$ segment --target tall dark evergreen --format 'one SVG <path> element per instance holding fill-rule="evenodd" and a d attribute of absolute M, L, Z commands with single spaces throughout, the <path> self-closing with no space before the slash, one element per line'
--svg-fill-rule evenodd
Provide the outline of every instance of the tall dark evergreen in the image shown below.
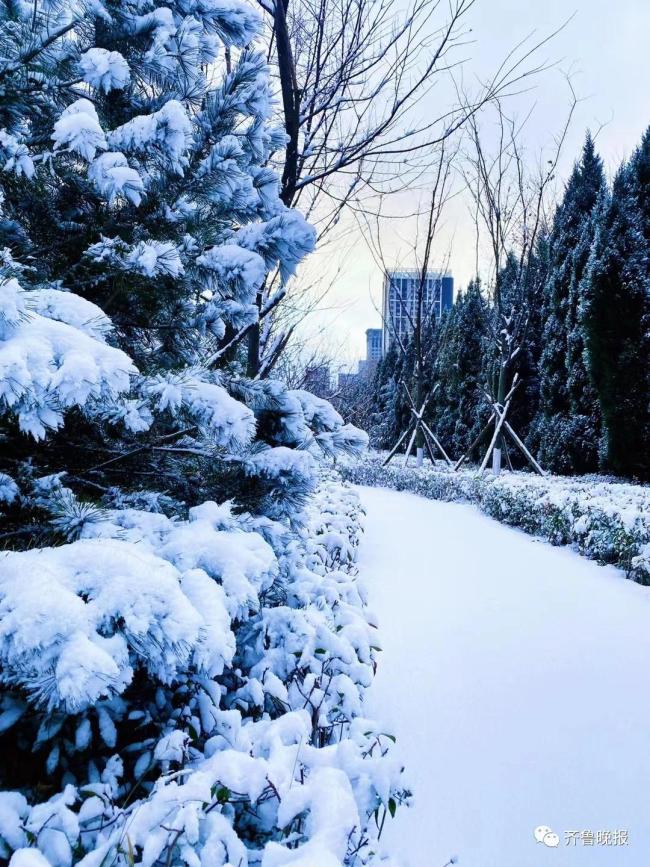
<path fill-rule="evenodd" d="M 404 389 L 405 384 L 413 400 L 417 403 L 417 349 L 414 335 L 400 345 L 397 340 L 393 340 L 385 356 L 377 367 L 373 385 L 375 411 L 372 415 L 372 419 L 369 431 L 373 444 L 380 448 L 392 448 L 399 437 L 409 426 L 412 419 L 410 404 Z M 438 328 L 435 318 L 428 316 L 422 321 L 421 332 L 422 374 L 422 401 L 426 398 L 434 383 L 434 366 L 437 353 L 437 338 Z"/>
<path fill-rule="evenodd" d="M 617 473 L 648 479 L 650 475 L 650 426 L 649 413 L 650 391 L 650 127 L 631 159 L 620 168 L 614 181 L 611 198 L 603 201 L 590 260 L 581 291 L 584 297 L 582 315 L 586 335 L 587 355 L 591 376 L 596 388 L 603 415 L 603 460 L 606 468 Z"/>
<path fill-rule="evenodd" d="M 408 410 L 406 406 L 406 399 L 400 383 L 404 377 L 410 380 L 409 373 L 413 365 L 412 354 L 402 352 L 397 342 L 393 341 L 377 370 L 375 381 L 375 399 L 378 410 L 371 431 L 374 444 L 381 448 L 390 448 L 398 438 L 404 425 L 408 423 Z"/>
<path fill-rule="evenodd" d="M 549 276 L 549 233 L 545 230 L 540 233 L 534 249 L 531 253 L 526 271 L 525 290 L 525 299 L 527 318 L 520 356 L 517 362 L 517 367 L 521 380 L 512 411 L 512 424 L 533 451 L 538 451 L 534 438 L 534 423 L 539 411 L 540 395 L 540 361 L 543 349 L 544 327 L 542 304 L 544 289 Z"/>
<path fill-rule="evenodd" d="M 479 281 L 471 281 L 465 293 L 459 293 L 455 304 L 441 324 L 438 350 L 433 376 L 440 385 L 431 412 L 430 424 L 436 431 L 444 446 L 453 457 L 459 457 L 468 447 L 477 434 L 485 418 L 480 411 L 486 408 L 483 392 L 485 381 L 483 366 L 483 357 L 486 334 L 486 317 L 485 302 L 481 295 Z"/>
<path fill-rule="evenodd" d="M 600 411 L 597 398 L 586 369 L 580 310 L 581 306 L 581 283 L 596 228 L 592 215 L 606 184 L 602 163 L 595 150 L 593 139 L 587 135 L 581 159 L 575 166 L 566 186 L 564 197 L 555 215 L 550 241 L 549 276 L 545 286 L 542 307 L 543 331 L 543 349 L 540 361 L 540 405 L 535 425 L 541 461 L 548 469 L 563 473 L 594 471 L 598 466 L 598 445 L 600 434 Z"/>
<path fill-rule="evenodd" d="M 530 440 L 531 427 L 539 409 L 539 365 L 542 349 L 543 326 L 542 311 L 543 290 L 548 276 L 548 237 L 546 232 L 542 231 L 534 247 L 523 261 L 511 250 L 499 275 L 499 285 L 502 309 L 511 317 L 522 310 L 524 319 L 518 353 L 512 364 L 512 374 L 517 373 L 519 382 L 509 413 L 509 419 L 520 436 Z M 494 361 L 487 353 L 486 362 L 486 372 L 496 389 L 497 371 L 492 369 Z M 510 456 L 519 462 L 518 452 Z"/>

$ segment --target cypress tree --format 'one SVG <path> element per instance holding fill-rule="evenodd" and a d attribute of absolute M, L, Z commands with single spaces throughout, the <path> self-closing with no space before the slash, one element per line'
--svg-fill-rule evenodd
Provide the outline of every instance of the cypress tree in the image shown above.
<path fill-rule="evenodd" d="M 544 288 L 542 309 L 543 329 L 543 349 L 540 361 L 540 405 L 535 425 L 542 463 L 554 471 L 566 473 L 594 471 L 598 464 L 598 441 L 600 434 L 600 413 L 597 399 L 586 371 L 580 316 L 580 287 L 595 229 L 592 215 L 605 185 L 602 162 L 595 150 L 593 139 L 587 135 L 580 161 L 575 166 L 566 186 L 564 197 L 555 215 L 550 241 L 549 275 Z"/>
<path fill-rule="evenodd" d="M 532 451 L 537 451 L 539 445 L 535 440 L 535 431 L 534 422 L 539 410 L 540 392 L 540 360 L 543 349 L 543 330 L 542 307 L 543 290 L 548 276 L 549 254 L 549 241 L 548 232 L 542 231 L 530 256 L 526 270 L 525 293 L 525 301 L 527 312 L 527 320 L 524 337 L 517 366 L 522 381 L 512 408 L 512 422 L 519 435 L 525 440 Z"/>
<path fill-rule="evenodd" d="M 432 423 L 447 451 L 455 457 L 459 457 L 467 448 L 479 431 L 484 415 L 480 412 L 484 402 L 482 390 L 485 385 L 485 376 L 483 368 L 484 343 L 486 335 L 485 316 L 485 304 L 480 291 L 480 284 L 477 280 L 470 283 L 465 293 L 459 293 L 456 302 L 441 324 L 439 346 L 435 366 L 435 378 L 440 384 L 433 409 Z"/>
<path fill-rule="evenodd" d="M 603 462 L 607 470 L 644 479 L 650 478 L 650 425 L 648 414 L 650 395 L 650 217 L 650 128 L 631 159 L 620 168 L 614 181 L 611 198 L 601 202 L 595 240 L 582 288 L 583 302 L 581 313 L 586 335 L 586 352 L 590 373 L 598 394 L 603 416 Z"/>

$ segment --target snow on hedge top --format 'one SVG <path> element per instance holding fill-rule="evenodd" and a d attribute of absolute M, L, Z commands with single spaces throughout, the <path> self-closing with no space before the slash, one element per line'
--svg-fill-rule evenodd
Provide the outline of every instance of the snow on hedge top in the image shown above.
<path fill-rule="evenodd" d="M 214 675 L 221 672 L 234 651 L 234 637 L 230 634 L 223 590 L 200 569 L 183 575 L 169 562 L 129 541 L 99 539 L 78 541 L 61 547 L 0 554 L 0 657 L 3 681 L 24 688 L 35 703 L 76 713 L 103 697 L 122 692 L 132 679 L 135 667 L 143 667 L 161 683 L 169 683 L 192 663 Z"/>
<path fill-rule="evenodd" d="M 344 468 L 345 477 L 359 484 L 378 485 L 406 489 L 436 499 L 476 502 L 483 511 L 503 522 L 548 539 L 554 543 L 575 545 L 580 552 L 601 562 L 614 563 L 627 571 L 629 575 L 644 584 L 650 583 L 650 557 L 644 554 L 644 546 L 650 543 L 650 486 L 622 482 L 598 476 L 569 477 L 548 475 L 542 477 L 526 472 L 509 472 L 495 476 L 490 473 L 479 474 L 474 468 L 451 471 L 441 462 L 432 467 L 428 461 L 420 468 L 402 466 L 395 463 L 387 467 L 382 466 L 385 454 L 371 452 L 364 461 Z"/>
<path fill-rule="evenodd" d="M 44 438 L 47 428 L 56 429 L 61 426 L 65 409 L 75 406 L 86 409 L 93 400 L 112 400 L 129 389 L 131 375 L 137 373 L 135 366 L 125 353 L 104 343 L 102 333 L 110 323 L 99 309 L 75 295 L 52 290 L 25 292 L 15 278 L 0 282 L 0 410 L 5 409 L 16 415 L 21 430 L 39 439 Z"/>
<path fill-rule="evenodd" d="M 140 799 L 125 802 L 119 781 L 133 755 L 128 751 L 108 759 L 100 775 L 76 790 L 73 785 L 32 808 L 21 793 L 0 793 L 1 854 L 16 863 L 36 852 L 33 864 L 68 865 L 80 858 L 90 866 L 120 851 L 126 836 L 137 863 L 154 864 L 180 850 L 192 864 L 329 865 L 341 866 L 351 851 L 359 851 L 365 864 L 376 863 L 377 835 L 368 821 L 399 792 L 401 763 L 387 755 L 388 739 L 377 724 L 365 718 L 351 719 L 361 711 L 362 692 L 371 681 L 377 632 L 370 624 L 353 564 L 359 532 L 359 502 L 353 491 L 326 482 L 305 512 L 307 523 L 297 539 L 274 539 L 288 604 L 277 606 L 259 599 L 256 614 L 238 625 L 238 653 L 234 657 L 230 621 L 234 597 L 223 574 L 259 560 L 248 576 L 254 593 L 267 587 L 278 565 L 254 528 L 259 522 L 234 516 L 227 504 L 205 503 L 190 510 L 189 521 L 174 521 L 165 516 L 127 508 L 104 514 L 104 520 L 86 527 L 95 539 L 40 552 L 0 555 L 0 618 L 11 625 L 20 616 L 29 624 L 26 643 L 35 646 L 34 633 L 40 633 L 47 661 L 58 661 L 62 649 L 45 641 L 47 630 L 56 625 L 67 641 L 74 626 L 59 615 L 61 606 L 99 623 L 98 610 L 106 611 L 109 628 L 90 630 L 90 652 L 69 651 L 79 684 L 100 682 L 102 654 L 95 655 L 95 638 L 127 643 L 130 667 L 146 664 L 151 634 L 159 627 L 168 641 L 166 617 L 177 613 L 176 586 L 192 606 L 187 619 L 177 617 L 171 629 L 192 631 L 197 617 L 202 618 L 201 639 L 187 655 L 198 676 L 179 665 L 181 688 L 173 697 L 190 697 L 153 737 L 136 746 L 143 751 L 135 765 L 141 772 L 157 761 L 163 772 Z M 96 706 L 101 738 L 110 751 L 114 748 L 122 713 L 137 708 L 135 689 L 117 701 Z M 40 563 L 48 568 L 43 587 L 20 593 L 20 569 L 38 573 Z M 34 696 L 42 666 L 29 678 L 22 663 L 13 681 Z M 73 748 L 87 749 L 92 726 L 86 715 L 77 726 Z M 0 637 L 0 677 L 13 675 L 3 662 L 22 651 Z M 227 675 L 232 688 L 208 681 L 203 672 L 219 675 L 224 663 L 237 667 Z M 152 631 L 131 642 L 134 606 L 143 629 L 153 620 Z M 68 751 L 67 738 L 56 730 L 55 757 Z M 313 746 L 314 732 L 334 732 L 325 746 Z M 283 705 L 279 716 L 263 711 L 269 697 Z M 31 615 L 47 605 L 53 610 L 44 625 Z M 233 817 L 239 806 L 255 823 Z M 16 608 L 8 617 L 4 613 L 9 595 Z M 174 557 L 176 569 L 162 558 L 165 554 Z M 159 600 L 171 592 L 170 602 L 164 607 Z M 123 718 L 129 728 L 137 712 Z M 169 767 L 178 761 L 182 772 Z"/>

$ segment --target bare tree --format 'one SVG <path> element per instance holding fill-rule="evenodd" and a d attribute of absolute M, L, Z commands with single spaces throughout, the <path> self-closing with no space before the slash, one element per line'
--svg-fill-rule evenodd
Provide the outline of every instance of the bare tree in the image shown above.
<path fill-rule="evenodd" d="M 470 37 L 466 18 L 477 0 L 412 0 L 405 8 L 399 0 L 257 0 L 269 18 L 268 54 L 276 73 L 282 109 L 280 118 L 287 136 L 285 151 L 279 158 L 282 200 L 289 206 L 298 206 L 317 227 L 319 241 L 335 230 L 345 209 L 367 209 L 376 198 L 414 185 L 435 166 L 437 149 L 491 100 L 512 94 L 546 64 L 537 60 L 539 50 L 554 34 L 537 41 L 525 39 L 509 53 L 489 80 L 478 85 L 474 93 L 422 121 L 417 113 L 425 96 L 465 61 L 463 53 Z M 247 330 L 249 376 L 272 371 L 278 351 L 291 335 L 257 323 Z M 258 298 L 261 319 L 275 316 L 287 290 L 277 275 L 264 286 Z"/>
<path fill-rule="evenodd" d="M 465 181 L 474 203 L 477 238 L 486 237 L 491 256 L 491 278 L 486 283 L 490 287 L 489 326 L 495 366 L 485 392 L 492 411 L 483 433 L 494 423 L 494 431 L 480 470 L 485 469 L 491 454 L 493 473 L 499 474 L 503 452 L 510 465 L 505 434 L 509 435 L 537 472 L 543 471 L 506 418 L 519 383 L 516 371 L 517 361 L 525 341 L 530 312 L 529 308 L 531 269 L 536 243 L 545 224 L 548 202 L 562 149 L 577 102 L 571 82 L 567 79 L 570 95 L 570 102 L 565 122 L 546 161 L 540 159 L 532 172 L 526 164 L 521 144 L 521 135 L 527 118 L 521 123 L 508 116 L 500 99 L 493 100 L 497 131 L 496 142 L 491 152 L 484 142 L 484 134 L 475 115 L 468 122 L 471 146 L 466 158 Z M 508 298 L 504 297 L 502 280 L 507 257 L 514 266 L 514 272 L 510 269 Z M 466 458 L 464 454 L 457 464 L 458 468 Z"/>
<path fill-rule="evenodd" d="M 458 153 L 458 147 L 450 147 L 450 142 L 444 140 L 437 149 L 435 165 L 426 207 L 417 223 L 408 258 L 415 266 L 411 271 L 413 278 L 412 295 L 401 287 L 393 286 L 393 296 L 402 318 L 406 320 L 414 354 L 414 380 L 412 394 L 405 381 L 401 382 L 410 410 L 410 423 L 400 435 L 386 462 L 390 461 L 406 439 L 407 443 L 405 458 L 407 463 L 414 445 L 416 449 L 416 461 L 418 466 L 422 465 L 425 447 L 433 462 L 436 449 L 451 466 L 451 461 L 435 434 L 424 420 L 425 411 L 437 387 L 426 380 L 426 368 L 433 348 L 425 340 L 426 329 L 435 313 L 431 295 L 435 290 L 435 279 L 431 276 L 442 217 L 446 206 L 452 196 L 452 180 L 454 163 Z M 371 221 L 367 214 L 360 217 L 367 241 L 375 259 L 383 271 L 385 284 L 389 285 L 394 268 L 389 267 L 383 248 L 380 229 L 381 217 Z M 390 311 L 381 310 L 384 327 L 398 347 L 400 354 L 406 355 L 407 347 Z M 443 264 L 439 274 L 447 272 L 447 267 Z"/>

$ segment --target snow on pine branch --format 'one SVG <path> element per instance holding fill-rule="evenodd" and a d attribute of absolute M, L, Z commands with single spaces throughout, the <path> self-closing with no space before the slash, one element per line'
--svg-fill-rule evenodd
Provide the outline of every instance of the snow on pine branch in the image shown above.
<path fill-rule="evenodd" d="M 77 154 L 90 162 L 94 159 L 97 151 L 107 150 L 108 146 L 104 132 L 100 124 L 97 112 L 92 102 L 84 98 L 76 101 L 65 109 L 55 124 L 52 136 L 54 143 L 54 150 L 64 149 Z"/>
<path fill-rule="evenodd" d="M 118 151 L 149 157 L 153 154 L 158 154 L 164 161 L 168 162 L 174 172 L 181 175 L 188 162 L 188 151 L 192 142 L 192 125 L 183 104 L 177 100 L 171 99 L 159 110 L 150 114 L 142 115 L 136 117 L 109 133 L 108 140 L 110 147 Z"/>
<path fill-rule="evenodd" d="M 130 69 L 124 57 L 118 52 L 96 47 L 88 50 L 81 56 L 79 63 L 85 81 L 92 87 L 106 93 L 114 89 L 123 89 L 130 81 Z"/>
<path fill-rule="evenodd" d="M 126 157 L 120 152 L 108 152 L 96 157 L 89 166 L 88 175 L 95 185 L 99 193 L 112 205 L 119 196 L 124 197 L 136 207 L 140 205 L 144 192 L 144 183 L 137 171 L 129 166 Z"/>
<path fill-rule="evenodd" d="M 296 211 L 288 210 L 264 222 L 253 223 L 241 229 L 236 236 L 239 244 L 263 257 L 269 270 L 279 264 L 281 279 L 286 280 L 294 273 L 299 261 L 315 247 L 316 236 L 315 229 Z"/>
<path fill-rule="evenodd" d="M 140 666 L 160 683 L 170 683 L 194 661 L 202 669 L 209 658 L 208 673 L 219 673 L 232 654 L 233 639 L 226 630 L 222 638 L 223 658 L 217 664 L 214 625 L 211 632 L 212 645 L 208 650 L 202 646 L 208 630 L 204 612 L 214 620 L 224 597 L 217 584 L 190 574 L 191 587 L 203 606 L 200 614 L 183 592 L 182 576 L 168 562 L 131 543 L 118 540 L 82 540 L 62 547 L 0 554 L 0 578 L 2 593 L 0 644 L 4 682 L 25 691 L 35 705 L 76 714 L 101 699 L 122 693 Z M 27 586 L 23 580 L 26 572 L 31 576 Z"/>
<path fill-rule="evenodd" d="M 23 175 L 30 180 L 33 177 L 35 170 L 34 162 L 29 152 L 27 145 L 16 136 L 12 134 L 8 133 L 5 128 L 0 131 L 0 160 L 3 164 L 2 169 L 7 172 L 12 172 L 19 176 Z"/>
<path fill-rule="evenodd" d="M 16 867 L 235 865 L 379 865 L 378 828 L 406 793 L 384 729 L 364 715 L 364 695 L 373 678 L 380 643 L 355 566 L 362 516 L 356 494 L 325 478 L 325 466 L 343 451 L 360 452 L 367 439 L 324 402 L 275 381 L 245 378 L 239 352 L 219 356 L 227 339 L 259 321 L 258 296 L 270 271 L 286 281 L 314 245 L 314 229 L 281 202 L 269 158 L 286 140 L 272 124 L 272 91 L 266 56 L 249 48 L 260 26 L 258 13 L 238 0 L 192 0 L 54 3 L 38 0 L 5 10 L 3 92 L 7 128 L 0 133 L 0 168 L 19 176 L 4 188 L 2 229 L 6 238 L 0 294 L 0 405 L 3 440 L 0 486 L 3 549 L 0 553 L 0 731 L 7 760 L 0 775 L 0 860 Z M 11 416 L 40 442 L 31 443 L 19 434 Z"/>
<path fill-rule="evenodd" d="M 150 402 L 152 410 L 157 413 L 170 413 L 172 419 L 184 414 L 186 420 L 199 426 L 208 443 L 233 452 L 238 452 L 252 441 L 256 428 L 255 415 L 245 404 L 231 396 L 220 383 L 219 377 L 200 369 L 194 370 L 190 369 L 179 373 L 161 373 L 143 380 L 138 386 L 138 392 Z"/>
<path fill-rule="evenodd" d="M 108 320 L 99 308 L 75 295 L 54 290 L 34 290 L 26 293 L 14 277 L 0 282 L 0 406 L 16 416 L 21 430 L 41 440 L 48 429 L 57 429 L 62 425 L 65 410 L 74 406 L 90 412 L 99 400 L 111 402 L 130 388 L 130 377 L 136 373 L 135 366 L 125 353 L 104 343 L 103 336 L 109 326 Z"/>

